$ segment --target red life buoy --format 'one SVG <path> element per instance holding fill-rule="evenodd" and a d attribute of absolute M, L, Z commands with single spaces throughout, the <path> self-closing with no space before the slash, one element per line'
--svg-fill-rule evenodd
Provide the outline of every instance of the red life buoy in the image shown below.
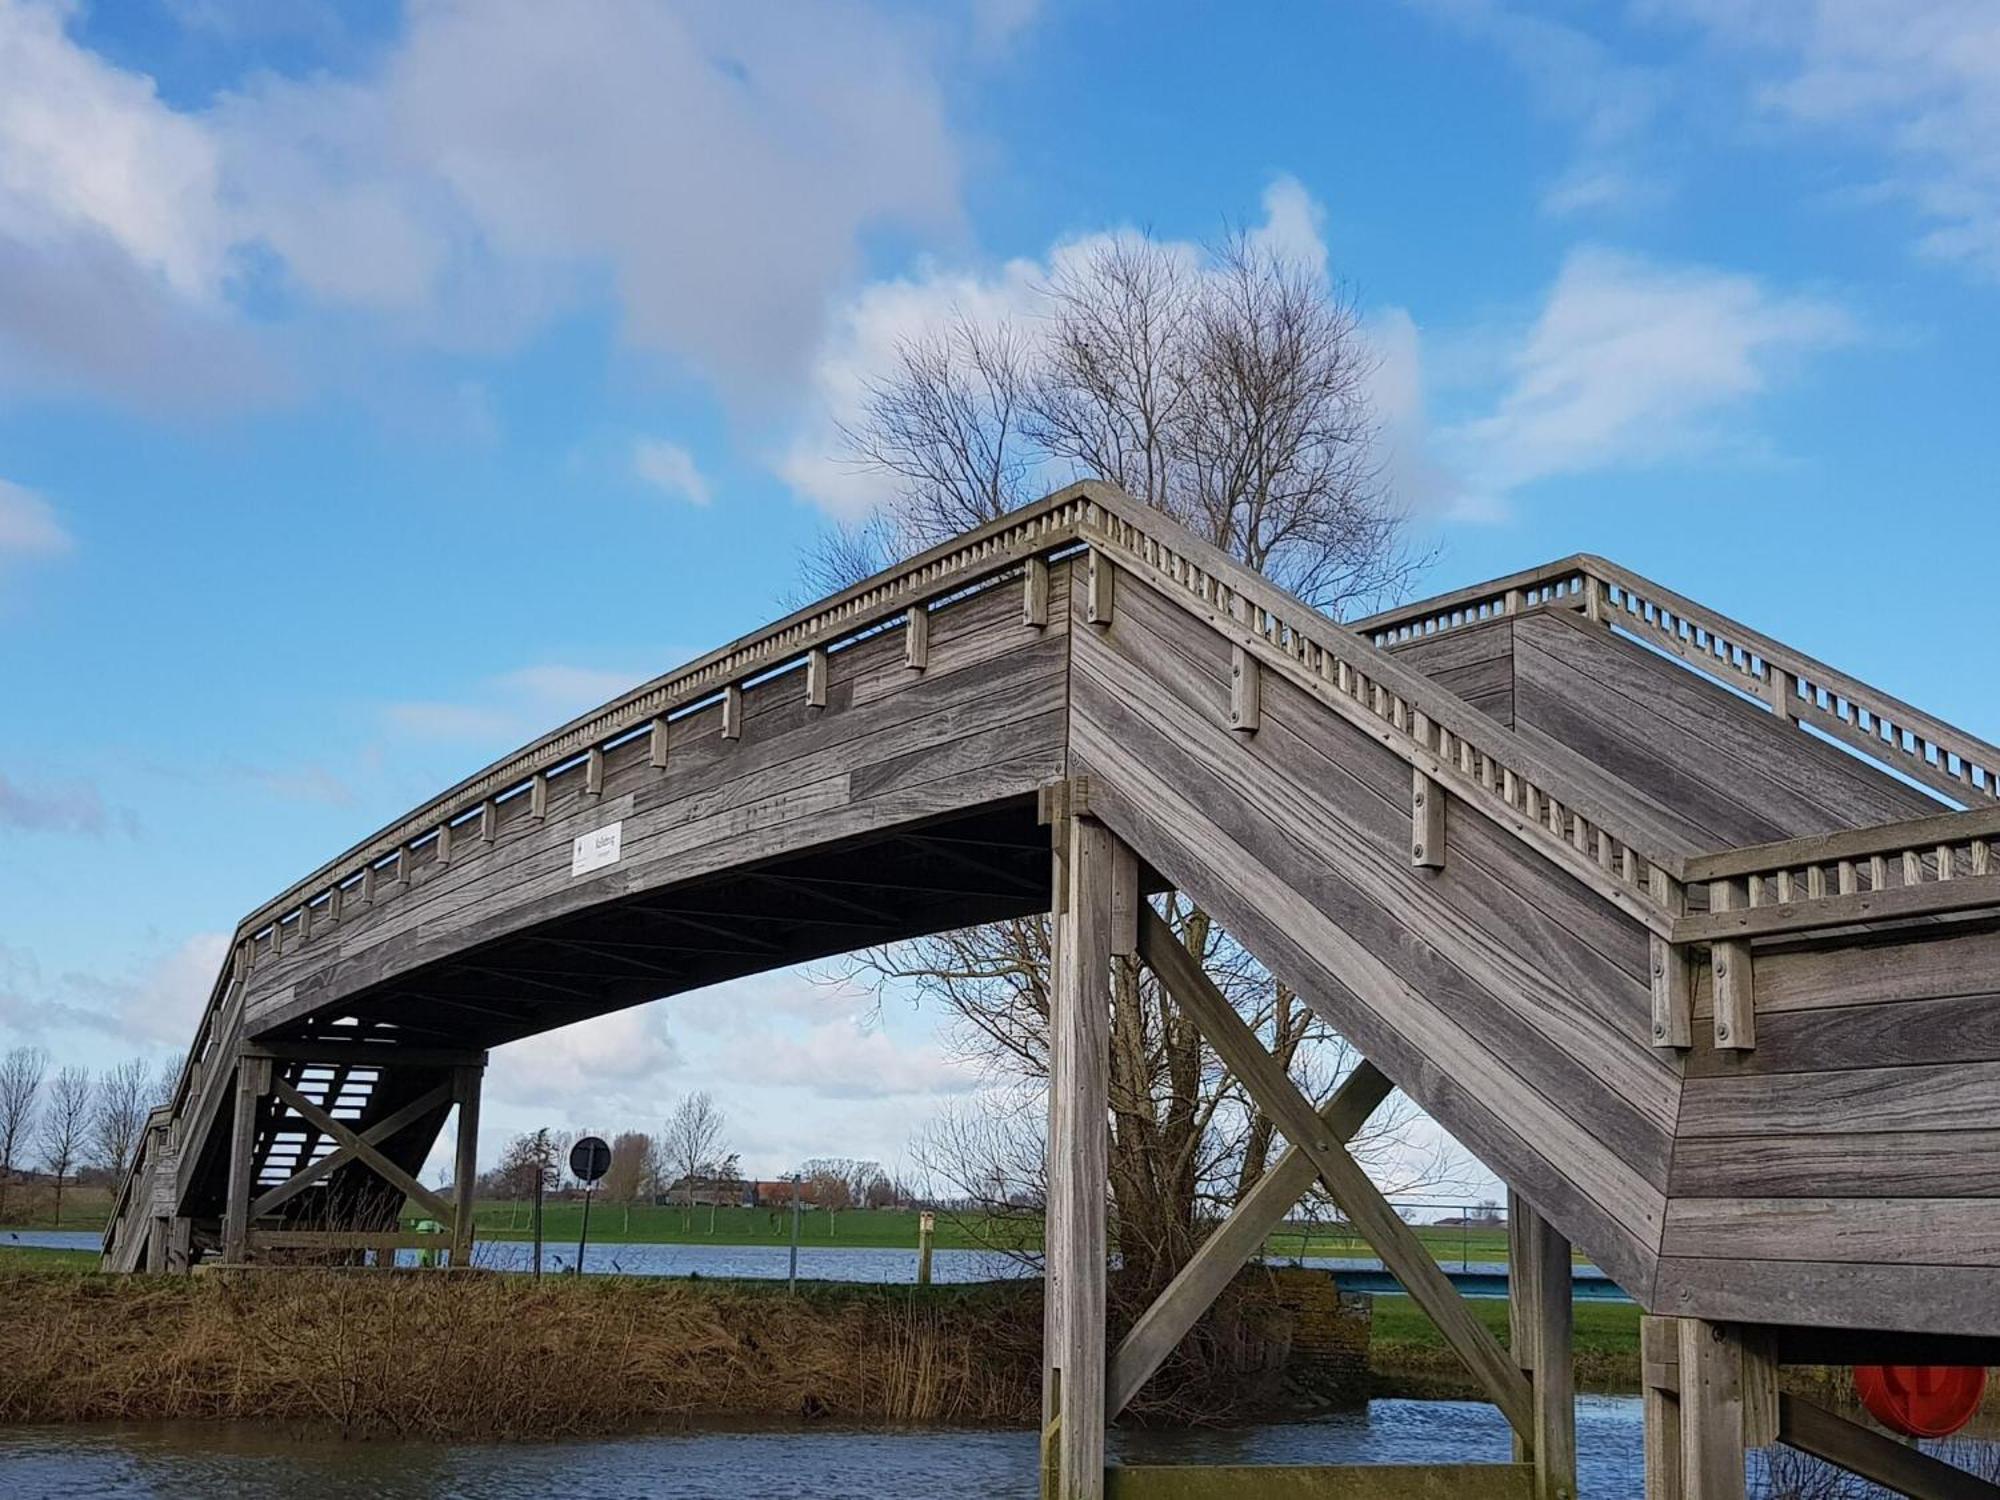
<path fill-rule="evenodd" d="M 1977 1411 L 1986 1387 L 1987 1371 L 1982 1367 L 1873 1365 L 1854 1367 L 1854 1387 L 1865 1408 L 1883 1425 L 1906 1436 L 1938 1439 L 1963 1427 Z"/>

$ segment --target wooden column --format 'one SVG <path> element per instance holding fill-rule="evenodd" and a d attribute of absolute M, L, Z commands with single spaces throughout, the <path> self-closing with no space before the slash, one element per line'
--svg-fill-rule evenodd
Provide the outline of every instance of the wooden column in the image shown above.
<path fill-rule="evenodd" d="M 1522 1199 L 1515 1195 L 1510 1198 L 1510 1249 L 1515 1245 L 1514 1214 L 1522 1217 L 1517 1243 L 1527 1259 L 1520 1269 L 1522 1283 L 1532 1286 L 1522 1327 L 1516 1327 L 1531 1367 L 1533 1398 L 1533 1454 L 1536 1500 L 1573 1500 L 1577 1492 L 1573 1357 L 1573 1287 L 1571 1243 Z"/>
<path fill-rule="evenodd" d="M 1046 1303 L 1045 1308 L 1043 1494 L 1056 1500 L 1101 1500 L 1104 1490 L 1109 1021 L 1115 838 L 1102 824 L 1074 810 L 1054 822 L 1055 861 L 1050 1036 L 1050 1117 L 1047 1143 L 1048 1207 L 1045 1228 Z"/>
<path fill-rule="evenodd" d="M 453 1076 L 457 1123 L 450 1264 L 454 1270 L 471 1266 L 474 1240 L 474 1204 L 477 1176 L 477 1140 L 483 1067 L 461 1066 L 454 1069 Z"/>
<path fill-rule="evenodd" d="M 149 1274 L 164 1274 L 168 1269 L 168 1242 L 172 1221 L 170 1217 L 157 1216 L 151 1219 L 147 1242 L 145 1271 Z"/>
<path fill-rule="evenodd" d="M 1679 1327 L 1676 1319 L 1646 1315 L 1641 1320 L 1641 1358 L 1645 1500 L 1683 1500 L 1679 1387 Z"/>
<path fill-rule="evenodd" d="M 1746 1459 L 1743 1345 L 1732 1328 L 1695 1319 L 1681 1319 L 1679 1331 L 1679 1360 L 1682 1500 L 1746 1500 Z"/>
<path fill-rule="evenodd" d="M 255 1185 L 253 1176 L 256 1122 L 259 1102 L 270 1089 L 272 1064 L 269 1058 L 244 1056 L 238 1062 L 231 1141 L 227 1201 L 224 1225 L 224 1261 L 232 1266 L 246 1261 L 250 1207 Z"/>

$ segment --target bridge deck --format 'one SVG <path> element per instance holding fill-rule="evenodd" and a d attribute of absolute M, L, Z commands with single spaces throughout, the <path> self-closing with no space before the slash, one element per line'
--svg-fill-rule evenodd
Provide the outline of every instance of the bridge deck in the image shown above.
<path fill-rule="evenodd" d="M 1091 811 L 1139 854 L 1149 879 L 1184 888 L 1642 1303 L 1677 1315 L 2000 1337 L 2000 1133 L 1986 1128 L 2000 1065 L 2000 902 L 1992 747 L 1599 559 L 1576 559 L 1342 629 L 1121 496 L 1083 485 L 1020 512 L 607 705 L 421 808 L 246 919 L 172 1109 L 150 1133 L 107 1243 L 116 1266 L 215 1244 L 229 1186 L 237 1058 L 261 1055 L 354 1130 L 405 1113 L 379 1149 L 407 1172 L 424 1158 L 446 1113 L 436 1089 L 468 1053 L 611 1009 L 832 952 L 1049 907 L 1049 844 L 1033 799 L 1046 783 L 1083 777 Z M 267 1097 L 248 1145 L 265 1182 L 336 1149 L 332 1133 Z M 368 1173 L 357 1159 L 267 1221 L 274 1229 L 341 1202 L 355 1227 L 393 1220 L 395 1194 L 337 1195 Z M 1413 788 L 1430 785 L 1444 814 L 1442 840 L 1413 862 Z M 592 869 L 576 849 L 617 826 L 617 856 Z"/>

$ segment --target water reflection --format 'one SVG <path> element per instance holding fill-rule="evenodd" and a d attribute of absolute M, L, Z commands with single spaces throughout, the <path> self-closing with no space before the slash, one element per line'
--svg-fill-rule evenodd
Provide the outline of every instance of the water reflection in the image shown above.
<path fill-rule="evenodd" d="M 761 1500 L 889 1500 L 950 1494 L 1031 1499 L 1036 1495 L 1034 1434 L 1015 1431 L 713 1430 L 543 1445 L 351 1443 L 241 1424 L 156 1424 L 136 1427 L 0 1430 L 0 1494 L 27 1500 L 66 1495 L 138 1500 L 143 1497 L 226 1494 L 246 1500 L 454 1500 L 458 1497 L 573 1497 L 577 1500 L 648 1500 L 652 1497 L 757 1497 Z M 1505 1424 L 1492 1408 L 1472 1403 L 1376 1401 L 1367 1409 L 1312 1422 L 1227 1430 L 1113 1431 L 1109 1448 L 1114 1459 L 1136 1462 L 1474 1462 L 1505 1460 L 1509 1445 Z M 1578 1411 L 1583 1493 L 1591 1500 L 1636 1500 L 1641 1494 L 1639 1405 L 1632 1398 L 1581 1398 Z"/>

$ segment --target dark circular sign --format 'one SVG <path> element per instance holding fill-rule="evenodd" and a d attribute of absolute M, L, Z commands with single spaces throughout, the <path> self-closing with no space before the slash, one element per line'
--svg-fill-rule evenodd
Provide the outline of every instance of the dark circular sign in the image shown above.
<path fill-rule="evenodd" d="M 579 1180 L 586 1183 L 594 1183 L 602 1178 L 609 1170 L 612 1154 L 609 1146 L 601 1137 L 585 1136 L 578 1139 L 571 1148 L 569 1162 L 572 1173 Z"/>

